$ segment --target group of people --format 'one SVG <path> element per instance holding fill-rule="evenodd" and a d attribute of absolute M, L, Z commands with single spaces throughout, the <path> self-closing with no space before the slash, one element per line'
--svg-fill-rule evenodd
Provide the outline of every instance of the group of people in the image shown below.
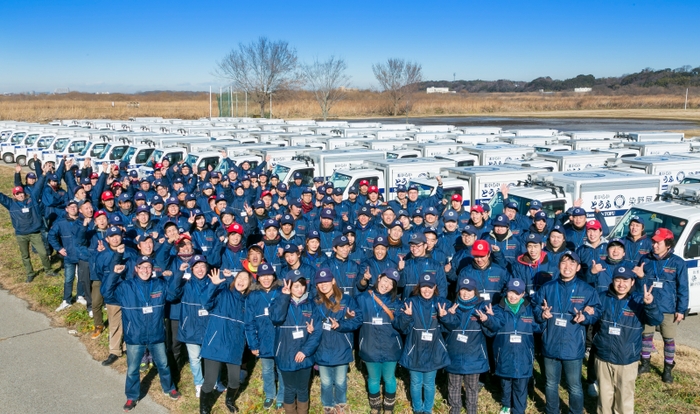
<path fill-rule="evenodd" d="M 564 374 L 571 413 L 583 413 L 582 365 L 587 360 L 588 393 L 597 396 L 599 413 L 634 413 L 635 378 L 649 372 L 654 332 L 659 329 L 664 341 L 663 382 L 672 382 L 675 359 L 675 331 L 688 309 L 688 280 L 684 261 L 673 254 L 674 234 L 662 227 L 647 236 L 644 219 L 632 217 L 626 238 L 606 240 L 608 230 L 600 211 L 590 221 L 579 200 L 569 211 L 548 215 L 539 201 L 532 201 L 524 215 L 503 186 L 504 212 L 491 217 L 488 205 L 474 205 L 467 211 L 459 194 L 444 199 L 440 176 L 434 196 L 418 198 L 418 187 L 397 186 L 396 199 L 385 203 L 378 189 L 365 180 L 346 190 L 316 177 L 308 187 L 298 173 L 286 184 L 268 170 L 266 161 L 257 166 L 228 162 L 225 172 L 165 161 L 156 164 L 152 175 L 143 178 L 121 166 L 92 166 L 88 158 L 80 169 L 72 160 L 62 159 L 57 166 L 46 162 L 22 178 L 17 166 L 12 197 L 0 193 L 0 201 L 9 211 L 29 283 L 36 275 L 30 259 L 30 246 L 41 259 L 46 277 L 56 276 L 49 260 L 54 253 L 63 260 L 64 292 L 59 312 L 78 302 L 86 306 L 94 320 L 93 340 L 105 331 L 103 310 L 106 306 L 110 354 L 102 365 L 111 365 L 126 352 L 126 412 L 135 408 L 140 396 L 140 373 L 156 364 L 163 392 L 175 400 L 181 396 L 174 385 L 186 353 L 202 414 L 210 413 L 219 393 L 225 391 L 225 407 L 237 413 L 236 401 L 247 366 L 256 359 L 261 365 L 265 409 L 283 409 L 287 413 L 309 413 L 311 375 L 320 376 L 322 411 L 339 414 L 347 412 L 347 376 L 352 361 L 361 361 L 371 413 L 392 413 L 397 400 L 397 364 L 409 374 L 409 399 L 414 413 L 432 413 L 438 371 L 447 372 L 449 412 L 477 413 L 478 393 L 485 380 L 500 380 L 502 413 L 525 413 L 536 358 L 545 373 L 546 413 L 559 413 L 559 385 Z M 72 296 L 77 275 L 77 297 Z"/>

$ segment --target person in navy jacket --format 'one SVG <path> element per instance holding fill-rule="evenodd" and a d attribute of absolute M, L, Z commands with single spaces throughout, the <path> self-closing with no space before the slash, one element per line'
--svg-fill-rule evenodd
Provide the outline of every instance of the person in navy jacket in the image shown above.
<path fill-rule="evenodd" d="M 519 279 L 511 279 L 507 286 L 507 293 L 496 306 L 489 308 L 486 312 L 478 311 L 479 318 L 488 329 L 488 334 L 494 337 L 493 351 L 495 355 L 495 374 L 501 377 L 502 395 L 501 400 L 502 408 L 501 413 L 524 414 L 527 406 L 528 383 L 533 374 L 534 352 L 534 333 L 540 332 L 540 326 L 536 323 L 533 313 L 533 308 L 529 299 L 525 297 L 525 283 Z"/>
<path fill-rule="evenodd" d="M 275 333 L 275 360 L 282 374 L 284 385 L 284 411 L 288 413 L 309 414 L 309 384 L 312 367 L 315 363 L 314 355 L 321 341 L 322 318 L 315 304 L 310 300 L 307 290 L 307 281 L 299 270 L 293 270 L 287 276 L 279 298 L 272 302 L 270 309 L 271 319 L 276 328 Z"/>
<path fill-rule="evenodd" d="M 140 382 L 139 365 L 147 348 L 150 352 L 156 364 L 163 392 L 171 398 L 177 400 L 180 396 L 173 383 L 167 361 L 165 345 L 165 331 L 163 322 L 165 315 L 165 306 L 168 299 L 168 284 L 165 279 L 152 277 L 153 267 L 151 260 L 145 256 L 138 260 L 135 271 L 136 277 L 124 280 L 126 265 L 120 264 L 125 247 L 122 243 L 116 249 L 110 266 L 113 270 L 109 272 L 101 289 L 106 303 L 121 306 L 124 330 L 124 339 L 127 349 L 127 369 L 125 389 L 127 400 L 124 406 L 124 411 L 132 411 L 140 397 Z"/>
<path fill-rule="evenodd" d="M 426 272 L 421 274 L 413 291 L 413 295 L 405 301 L 405 306 L 397 317 L 397 326 L 406 336 L 406 343 L 399 364 L 409 370 L 410 376 L 410 392 L 413 411 L 420 413 L 431 413 L 433 407 L 436 387 L 435 378 L 438 370 L 449 365 L 451 361 L 442 335 L 444 324 L 457 317 L 446 311 L 453 305 L 448 301 L 440 296 L 435 274 Z"/>
<path fill-rule="evenodd" d="M 490 259 L 490 247 L 487 241 L 483 240 L 478 240 L 471 246 L 471 253 L 472 257 L 468 265 L 461 270 L 457 279 L 459 281 L 466 279 L 471 280 L 476 287 L 478 296 L 487 303 L 493 302 L 498 303 L 504 288 L 510 277 L 504 268 L 494 263 Z"/>
<path fill-rule="evenodd" d="M 638 367 L 637 361 L 642 347 L 642 333 L 645 325 L 656 326 L 663 322 L 663 316 L 653 295 L 654 287 L 643 285 L 643 296 L 633 292 L 636 276 L 630 267 L 619 266 L 614 270 L 612 282 L 607 292 L 601 294 L 601 314 L 597 331 L 593 341 L 596 351 L 595 368 L 598 377 L 599 385 L 598 413 L 634 413 L 634 393 Z"/>
<path fill-rule="evenodd" d="M 323 268 L 329 268 L 336 278 L 336 284 L 341 291 L 345 294 L 353 296 L 357 290 L 356 286 L 359 275 L 359 268 L 357 264 L 349 259 L 351 247 L 347 236 L 338 235 L 333 240 L 333 247 L 334 255 L 326 260 L 321 266 Z"/>
<path fill-rule="evenodd" d="M 246 300 L 245 315 L 246 342 L 253 355 L 259 358 L 262 366 L 263 391 L 266 396 L 262 407 L 269 410 L 276 401 L 276 409 L 281 409 L 284 393 L 284 383 L 280 370 L 276 369 L 274 357 L 275 347 L 275 330 L 270 317 L 270 308 L 273 301 L 281 296 L 281 281 L 277 279 L 274 269 L 266 263 L 259 267 L 257 275 L 257 282 L 251 288 L 251 292 Z M 276 373 L 279 386 L 276 388 L 275 381 Z"/>
<path fill-rule="evenodd" d="M 625 237 L 625 258 L 635 263 L 638 263 L 638 261 L 652 250 L 652 242 L 645 232 L 645 221 L 640 217 L 635 215 L 631 217 L 628 226 L 628 233 Z"/>
<path fill-rule="evenodd" d="M 54 222 L 48 233 L 48 240 L 53 249 L 62 256 L 64 264 L 64 282 L 63 301 L 55 312 L 59 312 L 71 306 L 72 302 L 73 281 L 74 281 L 79 260 L 78 242 L 84 238 L 85 227 L 79 218 L 78 213 L 78 203 L 74 200 L 70 200 L 65 209 L 65 215 Z M 82 284 L 78 283 L 77 294 L 79 303 L 86 304 L 85 297 L 86 295 Z"/>
<path fill-rule="evenodd" d="M 318 311 L 322 315 L 321 340 L 315 355 L 315 360 L 319 368 L 321 384 L 321 400 L 325 412 L 331 412 L 334 408 L 337 413 L 344 413 L 347 408 L 347 375 L 349 364 L 353 359 L 354 332 L 362 325 L 362 312 L 351 295 L 343 293 L 336 284 L 333 274 L 329 268 L 322 268 L 316 271 L 315 284 L 317 293 L 315 301 Z"/>
<path fill-rule="evenodd" d="M 569 405 L 571 414 L 581 414 L 583 410 L 583 394 L 581 382 L 582 362 L 585 355 L 586 341 L 586 326 L 593 324 L 598 320 L 600 313 L 600 299 L 595 289 L 575 275 L 580 271 L 580 259 L 576 253 L 568 251 L 562 255 L 559 264 L 560 277 L 545 284 L 534 296 L 534 313 L 536 322 L 543 324 L 543 354 L 545 358 L 546 387 L 545 392 L 546 401 L 545 412 L 549 414 L 559 414 L 559 387 L 562 371 L 566 376 L 566 383 L 569 394 Z"/>
<path fill-rule="evenodd" d="M 362 313 L 363 322 L 359 332 L 359 356 L 364 361 L 368 375 L 367 380 L 369 404 L 371 409 L 379 412 L 383 408 L 385 414 L 393 412 L 396 399 L 396 365 L 402 354 L 403 346 L 401 335 L 396 326 L 398 313 L 401 309 L 402 303 L 398 295 L 398 282 L 400 278 L 399 272 L 394 268 L 387 268 L 378 276 L 376 284 L 355 298 Z M 382 403 L 380 384 L 384 379 L 384 399 Z"/>
<path fill-rule="evenodd" d="M 209 319 L 203 339 L 201 352 L 204 368 L 204 382 L 202 386 L 200 398 L 200 414 L 207 414 L 211 412 L 211 408 L 215 402 L 216 396 L 213 392 L 222 365 L 226 364 L 228 379 L 225 401 L 226 408 L 233 413 L 238 412 L 235 402 L 240 384 L 242 358 L 245 345 L 245 336 L 244 313 L 245 301 L 252 282 L 252 276 L 245 271 L 239 272 L 233 280 L 229 278 L 222 278 L 219 269 L 212 269 L 210 273 L 210 282 L 201 294 L 201 307 L 197 312 L 208 313 Z"/>
<path fill-rule="evenodd" d="M 491 308 L 486 306 L 491 302 L 486 301 L 478 295 L 476 280 L 464 277 L 458 281 L 458 295 L 454 305 L 448 309 L 449 313 L 456 315 L 456 318 L 445 320 L 444 324 L 449 332 L 446 341 L 450 362 L 446 369 L 448 373 L 448 383 L 450 414 L 460 414 L 462 406 L 462 383 L 466 391 L 466 408 L 468 414 L 476 414 L 479 388 L 479 374 L 489 371 L 489 363 L 487 345 L 484 334 L 487 330 L 479 316 L 479 312 L 486 313 Z"/>

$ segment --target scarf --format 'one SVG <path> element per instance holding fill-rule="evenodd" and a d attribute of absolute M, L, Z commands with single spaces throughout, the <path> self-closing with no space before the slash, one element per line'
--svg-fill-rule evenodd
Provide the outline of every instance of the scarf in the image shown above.
<path fill-rule="evenodd" d="M 511 304 L 506 298 L 506 301 L 505 302 L 508 307 L 513 313 L 513 314 L 517 314 L 524 300 L 522 297 L 517 304 Z"/>
<path fill-rule="evenodd" d="M 314 208 L 314 204 L 312 203 L 308 203 L 308 204 L 302 201 L 301 207 L 304 214 L 308 213 L 309 212 Z"/>

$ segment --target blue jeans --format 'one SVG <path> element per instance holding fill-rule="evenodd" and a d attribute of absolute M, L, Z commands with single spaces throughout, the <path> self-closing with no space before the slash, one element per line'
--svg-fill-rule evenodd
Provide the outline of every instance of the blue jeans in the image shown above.
<path fill-rule="evenodd" d="M 323 407 L 333 407 L 339 404 L 345 404 L 347 401 L 347 379 L 348 365 L 330 366 L 318 366 L 321 383 L 321 401 Z"/>
<path fill-rule="evenodd" d="M 157 368 L 163 392 L 168 393 L 175 388 L 172 381 L 167 359 L 165 343 L 160 343 L 145 345 L 135 345 L 127 344 L 127 370 L 126 377 L 125 392 L 127 399 L 138 400 L 140 395 L 140 379 L 139 366 L 146 349 L 148 349 L 153 357 L 154 362 Z"/>
<path fill-rule="evenodd" d="M 384 381 L 384 389 L 385 393 L 392 394 L 396 392 L 397 381 L 396 380 L 395 371 L 397 363 L 396 361 L 392 361 L 388 362 L 365 362 L 368 373 L 368 377 L 367 381 L 369 394 L 375 395 L 380 393 L 380 385 L 382 378 Z"/>
<path fill-rule="evenodd" d="M 204 381 L 202 373 L 202 366 L 200 352 L 201 354 L 201 345 L 188 343 L 186 345 L 191 370 L 195 386 L 202 385 Z"/>
<path fill-rule="evenodd" d="M 427 372 L 410 371 L 410 391 L 413 411 L 422 412 L 431 412 L 434 404 L 435 390 L 435 379 L 437 370 L 433 371 Z"/>
<path fill-rule="evenodd" d="M 76 273 L 77 264 L 68 263 L 64 261 L 64 285 L 63 300 L 71 304 L 72 297 L 73 283 L 75 279 Z M 78 296 L 84 296 L 83 287 L 78 283 Z"/>
<path fill-rule="evenodd" d="M 545 363 L 546 383 L 545 394 L 546 398 L 545 413 L 550 414 L 559 414 L 560 410 L 559 405 L 559 386 L 561 378 L 562 368 L 566 377 L 567 390 L 569 394 L 569 413 L 574 414 L 583 414 L 583 392 L 581 383 L 582 367 L 582 359 L 574 360 L 565 360 L 551 359 L 545 357 Z"/>
<path fill-rule="evenodd" d="M 263 389 L 266 399 L 276 400 L 279 404 L 283 402 L 284 394 L 284 384 L 282 376 L 278 369 L 276 370 L 274 358 L 259 358 L 262 365 L 262 369 Z M 278 387 L 275 387 L 275 372 L 277 375 Z"/>

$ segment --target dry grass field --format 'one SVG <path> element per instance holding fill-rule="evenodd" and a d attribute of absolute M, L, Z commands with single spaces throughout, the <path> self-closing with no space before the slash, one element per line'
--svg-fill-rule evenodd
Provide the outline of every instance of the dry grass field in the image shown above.
<path fill-rule="evenodd" d="M 602 117 L 700 120 L 700 96 L 689 97 L 688 110 L 683 110 L 685 97 L 679 94 L 629 95 L 576 94 L 571 92 L 550 94 L 530 93 L 448 94 L 435 94 L 415 93 L 411 100 L 409 116 L 485 116 L 544 117 Z M 46 122 L 56 119 L 126 119 L 130 117 L 160 116 L 166 118 L 196 119 L 209 116 L 209 97 L 207 93 L 159 93 L 140 95 L 126 95 L 122 94 L 100 95 L 70 93 L 61 95 L 19 96 L 0 96 L 0 120 L 16 120 L 38 122 Z M 387 117 L 389 101 L 382 94 L 369 91 L 349 91 L 344 100 L 337 103 L 331 110 L 331 117 L 342 118 Z M 300 118 L 319 118 L 320 108 L 310 92 L 289 92 L 273 98 L 273 117 L 289 119 Z M 248 116 L 260 116 L 257 104 L 248 102 Z M 243 94 L 239 94 L 238 116 L 245 116 Z M 219 116 L 218 108 L 214 97 L 212 116 Z M 138 107 L 133 106 L 132 102 L 138 102 Z"/>

